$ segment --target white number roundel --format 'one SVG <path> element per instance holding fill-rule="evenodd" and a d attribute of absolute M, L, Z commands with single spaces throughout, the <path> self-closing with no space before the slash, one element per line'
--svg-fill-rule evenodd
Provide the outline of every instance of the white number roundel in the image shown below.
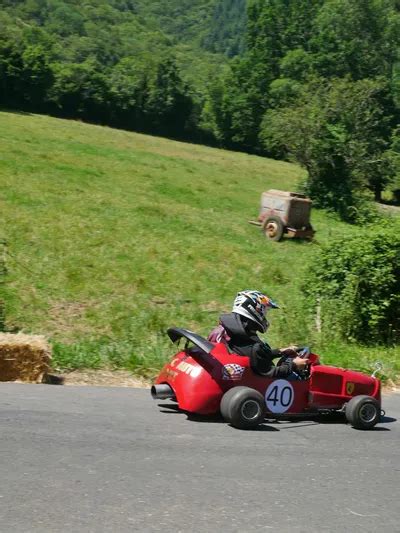
<path fill-rule="evenodd" d="M 293 402 L 294 398 L 294 391 L 293 387 L 290 382 L 282 379 L 279 379 L 272 382 L 268 387 L 265 393 L 265 400 L 267 408 L 270 412 L 275 413 L 283 413 L 287 411 L 291 406 Z"/>

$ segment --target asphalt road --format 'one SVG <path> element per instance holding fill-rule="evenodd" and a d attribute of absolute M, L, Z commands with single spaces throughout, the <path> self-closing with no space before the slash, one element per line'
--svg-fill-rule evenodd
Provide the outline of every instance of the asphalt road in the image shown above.
<path fill-rule="evenodd" d="M 2 384 L 0 389 L 0 532 L 196 532 L 364 532 L 400 532 L 400 393 L 384 396 L 385 419 L 376 429 L 368 432 L 355 430 L 346 424 L 306 421 L 265 424 L 255 431 L 239 431 L 219 421 L 189 420 L 186 415 L 158 405 L 167 403 L 152 400 L 148 390 L 141 389 Z"/>

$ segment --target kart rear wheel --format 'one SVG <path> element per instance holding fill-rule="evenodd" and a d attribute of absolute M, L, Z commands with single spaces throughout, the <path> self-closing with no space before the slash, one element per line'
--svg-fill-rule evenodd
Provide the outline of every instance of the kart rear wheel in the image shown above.
<path fill-rule="evenodd" d="M 357 429 L 369 429 L 375 426 L 380 421 L 381 410 L 379 402 L 373 397 L 365 395 L 359 395 L 354 397 L 346 404 L 345 413 L 346 418 L 353 427 Z"/>
<path fill-rule="evenodd" d="M 248 387 L 238 386 L 230 389 L 223 395 L 220 406 L 221 413 L 224 419 L 233 426 L 240 429 L 251 429 L 259 425 L 265 419 L 265 404 L 263 396 L 257 391 Z"/>

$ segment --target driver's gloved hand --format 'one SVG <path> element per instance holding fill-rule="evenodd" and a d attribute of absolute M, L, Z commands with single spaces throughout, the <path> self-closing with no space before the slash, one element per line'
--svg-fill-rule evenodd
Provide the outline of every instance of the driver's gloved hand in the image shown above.
<path fill-rule="evenodd" d="M 292 357 L 292 358 L 297 356 L 298 354 L 297 350 L 298 348 L 297 346 L 293 345 L 294 346 L 289 346 L 285 348 L 280 349 L 280 354 L 283 356 Z"/>
<path fill-rule="evenodd" d="M 301 371 L 306 369 L 309 363 L 309 359 L 296 356 L 292 361 L 294 366 L 294 370 L 296 370 Z"/>

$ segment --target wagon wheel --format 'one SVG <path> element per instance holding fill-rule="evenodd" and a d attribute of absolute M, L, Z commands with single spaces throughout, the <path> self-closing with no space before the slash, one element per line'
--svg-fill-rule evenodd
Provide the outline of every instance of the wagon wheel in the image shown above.
<path fill-rule="evenodd" d="M 282 239 L 284 231 L 284 225 L 279 217 L 272 216 L 267 218 L 263 226 L 263 230 L 266 236 L 269 240 L 278 241 Z"/>

